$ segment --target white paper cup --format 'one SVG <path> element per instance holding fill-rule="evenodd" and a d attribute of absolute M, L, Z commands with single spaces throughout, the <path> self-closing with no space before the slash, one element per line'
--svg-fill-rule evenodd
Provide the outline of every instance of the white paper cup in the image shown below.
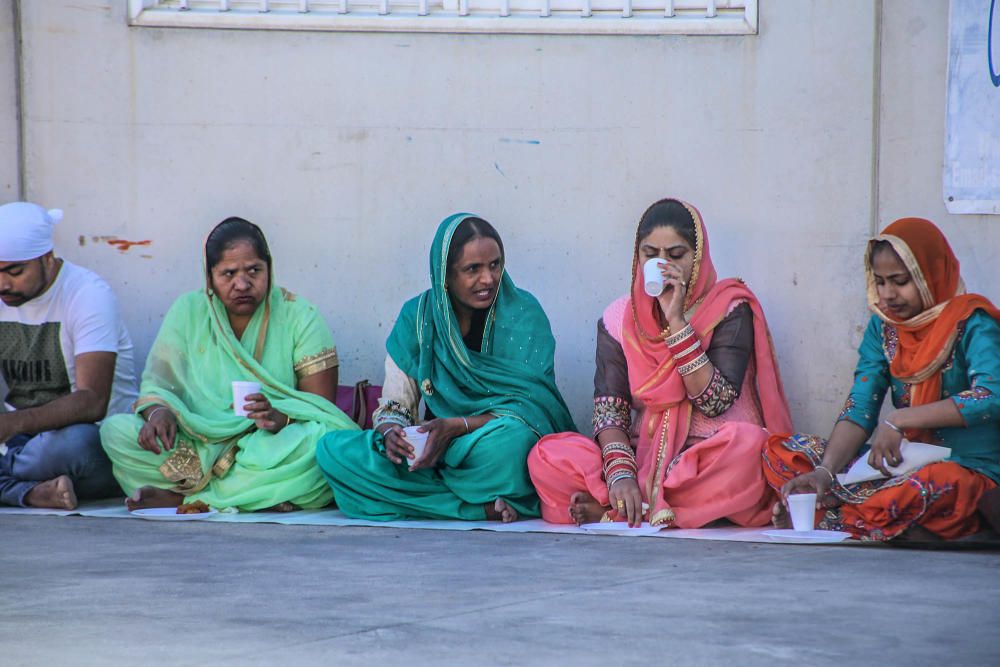
<path fill-rule="evenodd" d="M 246 401 L 246 396 L 251 394 L 260 393 L 261 389 L 260 383 L 251 381 L 232 381 L 233 405 L 234 415 L 246 417 L 248 414 L 244 408 Z"/>
<path fill-rule="evenodd" d="M 411 465 L 418 460 L 419 460 L 425 448 L 429 433 L 417 431 L 418 426 L 411 426 L 404 429 L 404 436 L 407 442 L 413 446 L 414 452 L 414 459 L 406 459 L 407 465 Z"/>
<path fill-rule="evenodd" d="M 788 496 L 787 501 L 792 521 L 793 527 L 795 531 L 812 531 L 814 527 L 817 493 L 803 493 Z"/>
<path fill-rule="evenodd" d="M 644 263 L 643 268 L 644 289 L 647 295 L 655 298 L 663 292 L 664 288 L 664 280 L 661 272 L 660 263 L 664 261 L 659 258 L 651 258 Z"/>

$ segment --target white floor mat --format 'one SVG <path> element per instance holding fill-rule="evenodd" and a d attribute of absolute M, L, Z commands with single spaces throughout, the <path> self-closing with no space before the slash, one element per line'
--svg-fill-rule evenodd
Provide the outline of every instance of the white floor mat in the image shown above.
<path fill-rule="evenodd" d="M 288 513 L 219 513 L 204 521 L 239 523 L 272 523 L 289 525 L 385 527 L 383 528 L 449 530 L 455 531 L 486 530 L 497 532 L 526 533 L 530 532 L 587 535 L 595 535 L 574 525 L 551 524 L 539 519 L 524 520 L 506 524 L 489 521 L 462 521 L 416 520 L 383 522 L 348 518 L 338 510 L 323 509 L 319 510 L 304 510 Z M 633 536 L 642 537 L 749 542 L 778 544 L 783 541 L 763 534 L 771 527 L 757 528 L 726 527 L 701 529 L 666 529 L 656 533 Z M 74 511 L 11 507 L 0 507 L 0 515 L 49 515 L 62 516 L 77 515 L 89 517 L 135 519 L 142 520 L 127 512 L 122 499 L 84 503 Z M 853 539 L 838 544 L 860 544 Z"/>

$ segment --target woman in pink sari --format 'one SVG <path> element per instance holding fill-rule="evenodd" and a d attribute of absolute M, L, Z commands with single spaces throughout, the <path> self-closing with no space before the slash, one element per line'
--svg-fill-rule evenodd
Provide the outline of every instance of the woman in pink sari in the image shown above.
<path fill-rule="evenodd" d="M 574 433 L 552 434 L 541 439 L 528 457 L 529 472 L 539 495 L 543 519 L 555 523 L 585 523 L 608 520 L 695 529 L 723 518 L 743 527 L 768 525 L 775 496 L 761 473 L 760 453 L 768 435 L 767 430 L 785 433 L 791 424 L 767 325 L 757 298 L 740 279 L 717 280 L 701 215 L 692 205 L 673 199 L 663 199 L 647 209 L 639 223 L 633 256 L 631 294 L 608 305 L 598 326 L 593 439 Z M 657 257 L 666 288 L 657 298 L 644 292 L 642 264 Z"/>

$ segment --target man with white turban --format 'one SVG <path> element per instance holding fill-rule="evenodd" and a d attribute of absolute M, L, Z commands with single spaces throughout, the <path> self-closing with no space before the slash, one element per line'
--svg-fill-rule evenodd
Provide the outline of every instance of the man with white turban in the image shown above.
<path fill-rule="evenodd" d="M 132 343 L 119 315 L 117 302 L 109 285 L 93 272 L 56 257 L 53 251 L 53 227 L 62 217 L 62 212 L 22 201 L 0 206 L 0 375 L 6 387 L 0 387 L 4 400 L 0 407 L 0 504 L 65 509 L 74 509 L 79 499 L 106 497 L 121 494 L 99 440 L 99 423 L 108 413 L 127 412 L 137 395 Z"/>

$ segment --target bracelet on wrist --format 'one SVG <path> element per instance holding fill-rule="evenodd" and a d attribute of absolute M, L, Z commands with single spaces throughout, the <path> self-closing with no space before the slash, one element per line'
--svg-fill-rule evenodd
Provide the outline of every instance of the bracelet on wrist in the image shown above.
<path fill-rule="evenodd" d="M 637 479 L 637 477 L 634 473 L 627 471 L 622 471 L 617 473 L 616 473 L 611 476 L 606 478 L 607 480 L 607 485 L 609 489 L 617 482 L 623 479 Z"/>
<path fill-rule="evenodd" d="M 710 363 L 710 360 L 706 353 L 701 352 L 699 356 L 692 361 L 683 365 L 679 365 L 677 369 L 679 374 L 683 376 L 690 375 Z"/>
<path fill-rule="evenodd" d="M 883 424 L 901 435 L 904 435 L 904 431 L 899 427 L 893 423 L 888 419 L 883 419 Z"/>
<path fill-rule="evenodd" d="M 153 415 L 157 412 L 161 410 L 169 410 L 166 406 L 161 405 L 157 405 L 145 415 L 145 421 L 148 423 L 151 419 Z"/>
<path fill-rule="evenodd" d="M 618 452 L 625 456 L 630 456 L 634 457 L 634 451 L 629 443 L 615 441 L 608 443 L 602 446 L 601 450 L 603 459 L 606 459 Z"/>
<path fill-rule="evenodd" d="M 822 465 L 818 465 L 813 469 L 820 470 L 826 472 L 830 479 L 831 484 L 835 482 L 836 478 L 833 472 L 828 468 Z"/>

